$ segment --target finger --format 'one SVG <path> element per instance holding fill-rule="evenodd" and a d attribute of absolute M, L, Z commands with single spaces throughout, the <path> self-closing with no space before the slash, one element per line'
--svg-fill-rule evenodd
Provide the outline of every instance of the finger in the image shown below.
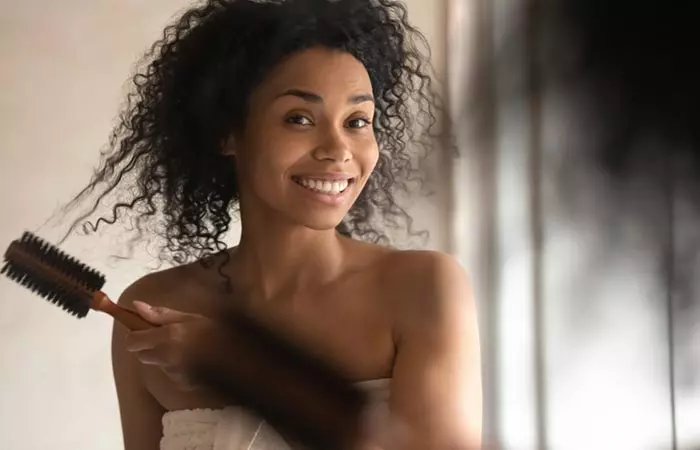
<path fill-rule="evenodd" d="M 133 352 L 136 359 L 145 364 L 152 365 L 158 365 L 164 370 L 172 371 L 175 372 L 182 371 L 184 365 L 184 355 L 179 351 L 177 349 L 170 346 L 156 346 L 156 347 Z"/>
<path fill-rule="evenodd" d="M 162 350 L 163 349 L 149 349 L 136 352 L 134 352 L 136 359 L 143 364 L 157 366 L 172 379 L 176 381 L 183 379 L 185 375 L 182 372 L 182 365 L 180 361 L 170 353 Z"/>
<path fill-rule="evenodd" d="M 170 308 L 159 306 L 152 306 L 146 303 L 138 301 L 134 301 L 133 304 L 137 313 L 146 320 L 157 325 L 162 325 L 186 321 L 189 320 L 200 317 L 199 315 L 178 311 Z"/>
<path fill-rule="evenodd" d="M 149 349 L 145 350 L 138 351 L 134 353 L 137 360 L 143 364 L 148 365 L 153 365 L 162 367 L 167 365 L 168 363 L 162 353 L 156 350 Z"/>
<path fill-rule="evenodd" d="M 170 331 L 165 327 L 158 327 L 149 330 L 131 331 L 126 337 L 125 346 L 127 351 L 134 352 L 153 349 L 168 342 L 170 338 Z"/>

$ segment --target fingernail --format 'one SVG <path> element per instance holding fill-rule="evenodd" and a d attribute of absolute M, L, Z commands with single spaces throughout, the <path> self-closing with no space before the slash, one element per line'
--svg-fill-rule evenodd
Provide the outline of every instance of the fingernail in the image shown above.
<path fill-rule="evenodd" d="M 135 301 L 133 302 L 134 306 L 139 307 L 146 309 L 152 309 L 151 305 L 141 301 Z"/>

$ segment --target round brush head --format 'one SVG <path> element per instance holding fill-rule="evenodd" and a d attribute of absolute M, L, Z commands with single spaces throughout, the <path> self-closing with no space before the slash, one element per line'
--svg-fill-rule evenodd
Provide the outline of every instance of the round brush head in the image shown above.
<path fill-rule="evenodd" d="M 86 316 L 90 309 L 90 302 L 93 293 L 102 289 L 106 280 L 104 275 L 63 252 L 56 247 L 29 232 L 25 232 L 21 239 L 13 241 L 7 249 L 4 256 L 4 264 L 0 272 L 17 283 L 27 288 L 74 315 L 81 318 Z"/>

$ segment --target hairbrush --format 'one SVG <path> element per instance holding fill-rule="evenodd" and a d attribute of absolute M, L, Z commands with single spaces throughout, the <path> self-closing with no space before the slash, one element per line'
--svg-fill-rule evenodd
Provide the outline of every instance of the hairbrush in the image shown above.
<path fill-rule="evenodd" d="M 47 242 L 29 232 L 25 232 L 20 239 L 12 242 L 7 249 L 4 256 L 5 261 L 0 273 L 4 275 L 79 318 L 84 318 L 91 309 L 108 314 L 131 330 L 141 330 L 155 327 L 136 313 L 117 305 L 101 290 L 106 280 L 104 275 L 73 258 Z"/>

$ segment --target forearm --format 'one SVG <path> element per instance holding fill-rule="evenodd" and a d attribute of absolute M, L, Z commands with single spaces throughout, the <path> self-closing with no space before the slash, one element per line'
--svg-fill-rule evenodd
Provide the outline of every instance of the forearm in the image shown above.
<path fill-rule="evenodd" d="M 306 446 L 316 449 L 339 449 L 356 447 L 360 433 L 360 420 L 365 404 L 365 394 L 325 363 L 311 356 L 289 340 L 268 330 L 243 316 L 237 315 L 226 322 L 224 330 L 214 338 L 210 336 L 197 346 L 204 351 L 199 354 L 194 367 L 197 381 L 216 394 L 226 403 L 241 405 L 251 409 L 264 418 L 282 434 Z"/>

